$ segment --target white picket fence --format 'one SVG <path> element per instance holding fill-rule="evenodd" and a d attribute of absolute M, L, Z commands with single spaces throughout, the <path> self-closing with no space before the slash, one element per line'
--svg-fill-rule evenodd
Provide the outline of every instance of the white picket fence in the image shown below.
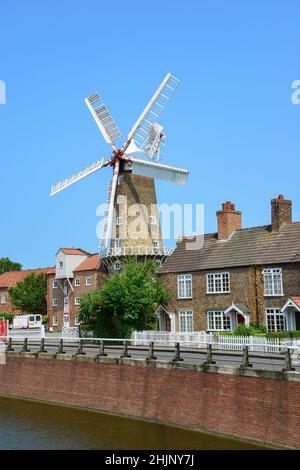
<path fill-rule="evenodd" d="M 190 333 L 174 333 L 162 331 L 142 331 L 140 332 L 134 331 L 132 335 L 132 340 L 134 345 L 147 345 L 152 341 L 161 346 L 174 346 L 178 341 L 183 347 L 206 348 L 209 343 L 213 349 L 221 350 L 242 351 L 247 345 L 250 351 L 273 353 L 283 352 L 288 346 L 294 350 L 300 347 L 300 340 L 296 339 L 286 339 L 270 338 L 255 336 L 235 336 L 223 335 L 202 331 Z"/>

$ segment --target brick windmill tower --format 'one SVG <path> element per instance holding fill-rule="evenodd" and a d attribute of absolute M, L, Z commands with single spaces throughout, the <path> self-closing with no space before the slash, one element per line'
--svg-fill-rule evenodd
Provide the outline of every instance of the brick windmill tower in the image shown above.
<path fill-rule="evenodd" d="M 78 173 L 53 186 L 50 192 L 52 196 L 93 173 L 105 167 L 112 167 L 113 175 L 108 188 L 107 202 L 100 240 L 100 255 L 103 262 L 108 268 L 121 269 L 121 258 L 133 255 L 140 257 L 153 257 L 161 260 L 171 252 L 163 247 L 157 205 L 154 178 L 165 180 L 177 184 L 185 184 L 188 176 L 188 170 L 159 163 L 160 149 L 164 139 L 163 128 L 157 120 L 173 94 L 179 82 L 172 74 L 168 73 L 130 131 L 123 145 L 119 149 L 115 144 L 121 134 L 107 108 L 103 103 L 100 95 L 94 93 L 84 100 L 104 138 L 112 150 L 112 156 L 107 160 L 102 159 L 94 163 Z"/>

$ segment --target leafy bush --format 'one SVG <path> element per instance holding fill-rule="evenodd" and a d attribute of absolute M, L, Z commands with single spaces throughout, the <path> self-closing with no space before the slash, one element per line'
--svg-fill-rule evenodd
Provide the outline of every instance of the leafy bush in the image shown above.
<path fill-rule="evenodd" d="M 42 324 L 44 325 L 48 325 L 48 319 L 49 319 L 48 315 L 43 315 L 42 318 Z"/>
<path fill-rule="evenodd" d="M 235 335 L 244 336 L 265 336 L 267 332 L 265 325 L 260 324 L 250 323 L 250 325 L 248 326 L 244 324 L 239 324 L 234 332 Z"/>
<path fill-rule="evenodd" d="M 300 338 L 300 330 L 294 331 L 290 330 L 292 331 L 281 331 L 271 332 L 267 332 L 266 337 L 271 338 L 283 338 L 281 339 L 288 338 Z"/>
<path fill-rule="evenodd" d="M 0 319 L 9 320 L 9 322 L 11 322 L 13 317 L 12 313 L 8 312 L 1 312 L 0 315 Z"/>

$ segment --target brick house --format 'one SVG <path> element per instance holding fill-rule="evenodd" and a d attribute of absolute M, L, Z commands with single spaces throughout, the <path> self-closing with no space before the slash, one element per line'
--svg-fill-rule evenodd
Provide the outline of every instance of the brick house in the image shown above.
<path fill-rule="evenodd" d="M 156 312 L 158 317 L 160 330 L 189 332 L 203 330 L 211 331 L 234 330 L 238 323 L 260 322 L 266 325 L 269 331 L 300 329 L 300 222 L 292 222 L 292 202 L 281 195 L 271 201 L 271 225 L 243 229 L 241 212 L 235 210 L 235 205 L 228 201 L 222 205 L 222 210 L 217 212 L 217 220 L 218 232 L 205 235 L 202 249 L 188 249 L 185 238 L 178 242 L 176 249 L 159 270 L 161 278 L 171 294 L 171 301 L 166 305 L 160 305 Z"/>
<path fill-rule="evenodd" d="M 15 287 L 18 282 L 23 280 L 29 275 L 33 273 L 37 275 L 41 273 L 45 273 L 47 274 L 50 268 L 41 268 L 37 269 L 26 270 L 11 272 L 7 272 L 0 275 L 0 316 L 2 312 L 7 312 L 11 313 L 15 315 L 22 313 L 20 309 L 16 308 L 10 301 L 9 290 L 10 288 Z"/>
<path fill-rule="evenodd" d="M 47 298 L 49 322 L 49 327 L 50 331 L 61 331 L 63 326 L 75 326 L 79 325 L 78 317 L 81 296 L 89 291 L 101 288 L 107 276 L 105 268 L 101 266 L 99 254 L 91 254 L 83 250 L 76 248 L 61 248 L 56 255 L 56 267 L 48 271 L 47 282 L 48 282 L 47 293 Z"/>

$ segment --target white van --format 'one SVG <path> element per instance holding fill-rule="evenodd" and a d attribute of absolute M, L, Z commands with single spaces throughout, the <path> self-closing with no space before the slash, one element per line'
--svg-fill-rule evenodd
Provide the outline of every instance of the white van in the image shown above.
<path fill-rule="evenodd" d="M 22 328 L 41 328 L 42 324 L 42 316 L 38 314 L 34 315 L 23 315 L 15 316 L 13 319 L 13 328 L 19 329 Z"/>

